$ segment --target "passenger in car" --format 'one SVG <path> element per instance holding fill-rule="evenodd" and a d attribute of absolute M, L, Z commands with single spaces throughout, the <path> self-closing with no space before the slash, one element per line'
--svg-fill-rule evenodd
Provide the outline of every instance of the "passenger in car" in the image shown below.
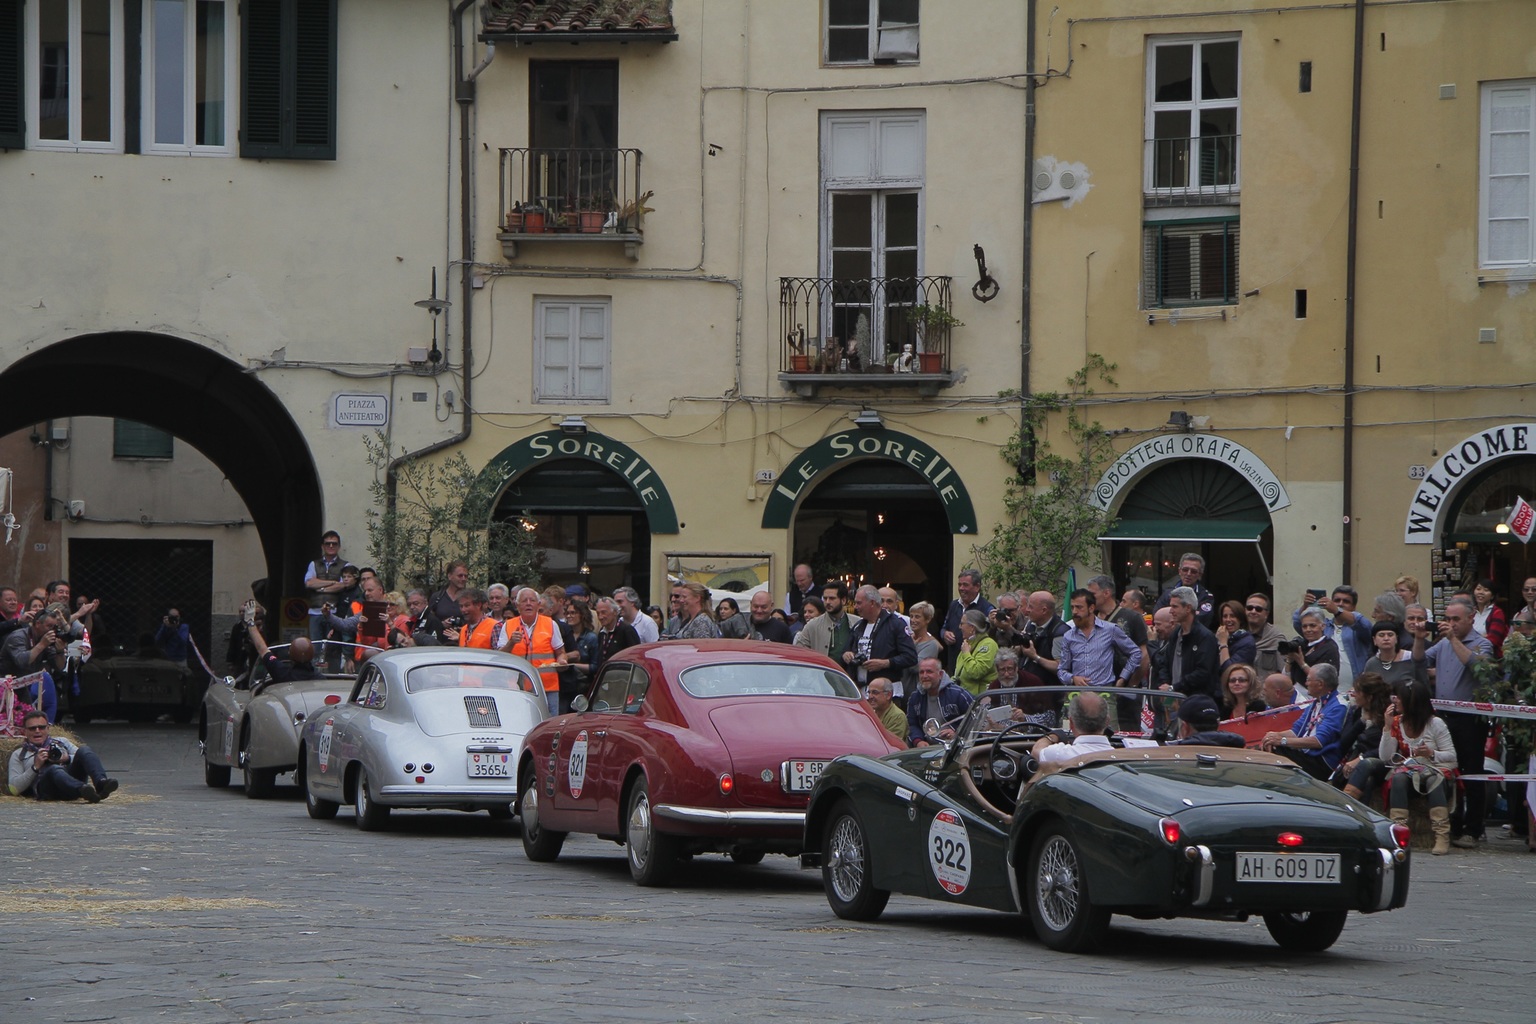
<path fill-rule="evenodd" d="M 1199 694 L 1188 698 L 1181 703 L 1177 713 L 1179 738 L 1172 741 L 1167 745 L 1202 745 L 1243 748 L 1246 744 L 1244 737 L 1238 734 L 1219 730 L 1221 715 L 1215 703 L 1209 696 Z"/>

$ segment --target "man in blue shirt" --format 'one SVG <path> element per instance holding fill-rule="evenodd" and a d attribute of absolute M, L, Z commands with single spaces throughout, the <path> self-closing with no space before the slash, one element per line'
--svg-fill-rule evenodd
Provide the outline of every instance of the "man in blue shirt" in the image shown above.
<path fill-rule="evenodd" d="M 1057 675 L 1062 682 L 1070 685 L 1099 686 L 1127 685 L 1141 664 L 1141 652 L 1121 628 L 1096 616 L 1094 596 L 1087 589 L 1078 589 L 1068 598 L 1073 623 L 1061 639 Z M 1123 666 L 1117 677 L 1114 668 L 1116 650 L 1125 658 Z"/>
<path fill-rule="evenodd" d="M 963 715 L 969 708 L 973 700 L 971 694 L 950 679 L 937 658 L 927 658 L 920 661 L 918 667 L 919 689 L 909 696 L 907 704 L 908 738 L 913 746 L 928 746 L 930 742 L 923 729 L 924 723 L 931 718 L 936 719 L 942 724 Z M 945 729 L 939 736 L 944 738 Z"/>
<path fill-rule="evenodd" d="M 1279 753 L 1295 762 L 1316 778 L 1327 780 L 1336 768 L 1340 759 L 1340 739 L 1347 710 L 1346 705 L 1337 697 L 1338 671 L 1331 664 L 1319 663 L 1308 668 L 1305 687 L 1314 700 L 1288 732 L 1268 732 L 1262 740 L 1263 750 Z"/>

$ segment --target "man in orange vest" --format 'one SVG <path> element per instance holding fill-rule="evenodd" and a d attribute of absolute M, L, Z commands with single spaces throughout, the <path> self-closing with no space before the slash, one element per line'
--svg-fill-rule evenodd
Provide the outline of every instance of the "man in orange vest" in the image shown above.
<path fill-rule="evenodd" d="M 519 617 L 507 623 L 507 644 L 503 649 L 527 659 L 539 672 L 551 715 L 559 714 L 559 667 L 568 663 L 562 635 L 553 619 L 540 613 L 540 595 L 536 590 L 524 587 L 517 592 L 516 601 Z"/>
<path fill-rule="evenodd" d="M 491 640 L 496 621 L 486 613 L 488 598 L 483 590 L 472 588 L 466 590 L 459 596 L 458 603 L 464 622 L 456 631 L 458 646 L 465 648 L 492 649 Z"/>

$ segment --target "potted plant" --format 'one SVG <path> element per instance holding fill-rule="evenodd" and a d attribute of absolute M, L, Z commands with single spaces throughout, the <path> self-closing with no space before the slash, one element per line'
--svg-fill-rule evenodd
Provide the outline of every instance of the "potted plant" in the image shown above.
<path fill-rule="evenodd" d="M 523 206 L 522 211 L 524 233 L 533 234 L 545 233 L 548 228 L 548 212 L 543 207 L 532 202 Z"/>
<path fill-rule="evenodd" d="M 786 340 L 793 352 L 790 357 L 790 373 L 811 373 L 811 356 L 807 349 L 807 340 L 804 325 L 796 325 L 795 329 L 788 334 Z"/>
<path fill-rule="evenodd" d="M 647 190 L 637 198 L 619 205 L 617 212 L 617 229 L 619 233 L 634 234 L 643 233 L 642 219 L 644 214 L 655 211 L 645 204 L 654 196 L 654 190 Z"/>
<path fill-rule="evenodd" d="M 613 210 L 613 203 L 610 193 L 603 193 L 581 196 L 577 201 L 576 227 L 580 233 L 602 233 L 605 224 Z"/>
<path fill-rule="evenodd" d="M 514 202 L 512 209 L 506 214 L 506 231 L 510 233 L 522 233 L 525 229 L 525 216 L 522 202 Z"/>
<path fill-rule="evenodd" d="M 945 337 L 954 327 L 963 327 L 964 323 L 956 318 L 944 307 L 927 303 L 914 305 L 908 312 L 908 321 L 914 325 L 918 347 L 919 373 L 943 373 L 944 351 L 928 351 L 927 340 L 930 332 L 936 335 L 942 333 Z"/>

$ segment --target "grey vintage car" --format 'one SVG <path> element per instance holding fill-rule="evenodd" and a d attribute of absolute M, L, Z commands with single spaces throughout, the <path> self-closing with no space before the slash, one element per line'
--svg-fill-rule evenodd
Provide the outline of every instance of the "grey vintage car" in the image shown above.
<path fill-rule="evenodd" d="M 199 722 L 199 742 L 205 762 L 205 781 L 211 788 L 228 786 L 233 768 L 241 768 L 247 797 L 266 798 L 273 793 L 277 776 L 298 767 L 298 733 L 306 719 L 320 709 L 343 700 L 353 684 L 356 673 L 330 674 L 317 679 L 276 682 L 260 662 L 243 674 L 213 682 L 205 692 Z M 279 659 L 286 658 L 288 645 L 274 645 L 270 651 Z M 332 641 L 317 642 L 316 664 L 324 664 L 323 648 Z M 349 658 L 355 645 L 346 645 Z"/>
<path fill-rule="evenodd" d="M 353 806 L 358 827 L 367 831 L 384 827 L 392 808 L 435 808 L 488 811 L 495 818 L 510 818 L 517 795 L 517 766 L 526 733 L 549 715 L 538 672 L 527 660 L 502 652 L 442 647 L 422 647 L 385 652 L 369 660 L 343 702 L 310 715 L 300 734 L 299 777 L 311 818 L 332 819 L 343 802 Z"/>

